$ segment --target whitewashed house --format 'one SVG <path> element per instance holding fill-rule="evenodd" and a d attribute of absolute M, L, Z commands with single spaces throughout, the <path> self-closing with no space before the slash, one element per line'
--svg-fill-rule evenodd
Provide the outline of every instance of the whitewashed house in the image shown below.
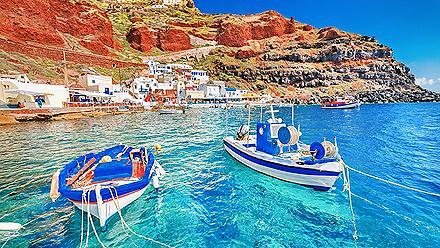
<path fill-rule="evenodd" d="M 191 70 L 191 80 L 196 81 L 204 82 L 208 82 L 209 81 L 209 77 L 207 72 L 203 70 Z"/>
<path fill-rule="evenodd" d="M 173 70 L 183 69 L 184 70 L 192 70 L 193 68 L 192 66 L 184 64 L 167 64 L 167 68 L 171 68 Z"/>
<path fill-rule="evenodd" d="M 156 76 L 170 74 L 172 73 L 172 69 L 170 66 L 163 64 L 158 63 L 152 60 L 148 60 L 146 63 L 149 67 L 149 74 L 152 75 Z"/>
<path fill-rule="evenodd" d="M 199 90 L 203 91 L 206 98 L 215 98 L 224 97 L 225 95 L 225 83 L 221 81 L 212 81 L 214 82 L 204 83 L 200 83 L 198 87 Z"/>
<path fill-rule="evenodd" d="M 99 75 L 86 74 L 81 76 L 80 76 L 79 80 L 82 85 L 89 91 L 93 91 L 108 94 L 112 94 L 113 90 L 113 81 L 112 77 Z"/>
<path fill-rule="evenodd" d="M 248 91 L 247 90 L 243 90 L 234 88 L 225 88 L 226 98 L 242 98 L 243 96 L 244 95 L 248 93 Z"/>
<path fill-rule="evenodd" d="M 155 85 L 159 84 L 158 83 L 157 79 L 153 78 L 145 77 L 139 77 L 134 79 L 131 85 L 131 91 L 135 94 L 142 94 L 146 95 L 150 93 L 152 87 L 150 86 Z"/>
<path fill-rule="evenodd" d="M 39 108 L 38 102 L 41 102 L 43 108 L 62 108 L 69 99 L 69 90 L 65 86 L 61 85 L 41 84 L 29 83 L 21 82 L 16 79 L 12 79 L 0 78 L 0 86 L 3 90 L 0 90 L 0 103 L 8 105 L 18 105 L 19 103 L 23 105 L 27 108 Z"/>

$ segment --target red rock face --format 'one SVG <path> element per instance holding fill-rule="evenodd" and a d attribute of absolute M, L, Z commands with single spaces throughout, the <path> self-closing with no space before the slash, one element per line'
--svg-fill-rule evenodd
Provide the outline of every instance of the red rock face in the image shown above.
<path fill-rule="evenodd" d="M 208 25 L 204 22 L 187 23 L 175 22 L 168 22 L 169 27 L 170 26 L 185 27 L 191 27 L 195 28 L 202 27 Z"/>
<path fill-rule="evenodd" d="M 87 48 L 99 54 L 109 54 L 107 47 L 115 48 L 115 43 L 112 37 L 112 26 L 105 12 L 85 2 L 77 3 L 67 0 L 34 0 L 30 1 L 16 0 L 1 1 L 0 22 L 0 34 L 11 40 L 20 42 L 29 41 L 47 45 L 52 45 L 60 47 L 64 47 L 64 41 L 60 34 L 61 33 L 69 34 L 79 39 L 81 44 Z"/>
<path fill-rule="evenodd" d="M 127 35 L 127 39 L 133 48 L 145 52 L 149 52 L 152 48 L 157 47 L 164 51 L 178 51 L 187 50 L 192 48 L 189 35 L 184 31 L 176 29 L 162 30 L 159 31 L 151 30 L 146 27 L 142 27 L 138 28 L 132 28 Z"/>
<path fill-rule="evenodd" d="M 306 24 L 308 25 L 304 25 L 302 28 L 302 30 L 306 31 L 310 31 L 313 30 L 313 26 Z"/>
<path fill-rule="evenodd" d="M 139 27 L 141 28 L 132 28 L 127 35 L 127 39 L 128 41 L 134 49 L 144 52 L 149 52 L 152 48 L 157 47 L 159 46 L 158 35 L 156 31 L 148 29 L 149 28 L 143 27 Z"/>
<path fill-rule="evenodd" d="M 161 50 L 166 51 L 178 51 L 187 50 L 193 48 L 190 42 L 190 38 L 188 34 L 184 31 L 176 29 L 170 29 L 168 30 L 159 32 L 159 43 Z"/>
<path fill-rule="evenodd" d="M 295 28 L 293 17 L 290 21 L 275 11 L 269 11 L 258 15 L 244 16 L 238 16 L 231 18 L 233 20 L 227 19 L 220 23 L 220 26 L 217 40 L 219 44 L 232 47 L 239 47 L 248 45 L 248 40 L 260 40 L 276 36 L 281 36 L 293 33 Z"/>
<path fill-rule="evenodd" d="M 218 35 L 217 40 L 217 42 L 221 45 L 223 45 L 233 47 L 240 47 L 249 45 L 248 40 L 252 39 L 252 35 L 250 27 L 246 25 L 240 25 L 229 23 L 223 23 L 225 24 L 221 24 Z"/>
<path fill-rule="evenodd" d="M 318 35 L 318 39 L 326 40 L 330 40 L 346 36 L 343 32 L 333 27 L 326 27 L 328 28 L 323 28 L 319 30 Z"/>
<path fill-rule="evenodd" d="M 238 50 L 236 54 L 235 55 L 236 58 L 241 59 L 245 59 L 257 56 L 258 54 L 252 49 L 250 48 L 246 48 L 248 49 L 242 49 Z"/>

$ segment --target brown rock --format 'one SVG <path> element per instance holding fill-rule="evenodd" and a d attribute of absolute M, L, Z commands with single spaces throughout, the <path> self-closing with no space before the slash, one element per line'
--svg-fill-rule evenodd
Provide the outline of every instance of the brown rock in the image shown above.
<path fill-rule="evenodd" d="M 328 28 L 323 28 L 318 31 L 318 39 L 325 40 L 330 40 L 346 36 L 343 32 L 333 27 L 326 27 Z"/>
<path fill-rule="evenodd" d="M 134 49 L 139 50 L 143 52 L 148 52 L 155 47 L 159 48 L 164 51 L 178 51 L 187 50 L 193 48 L 190 42 L 190 37 L 185 31 L 176 29 L 161 30 L 159 31 L 152 30 L 146 27 L 141 27 L 137 28 L 132 28 L 126 36 L 128 41 Z"/>
<path fill-rule="evenodd" d="M 285 34 L 290 34 L 295 31 L 294 20 L 290 21 L 275 11 L 269 11 L 257 15 L 239 16 L 234 16 L 234 17 L 225 19 L 221 22 L 217 39 L 218 43 L 222 45 L 234 47 L 239 47 L 248 45 L 248 40 L 260 40 L 276 36 L 282 36 Z"/>
<path fill-rule="evenodd" d="M 252 36 L 250 27 L 246 25 L 239 25 L 231 23 L 223 23 L 225 24 L 221 24 L 218 36 L 217 38 L 218 44 L 233 47 L 239 47 L 249 45 L 248 40 L 252 39 Z"/>
<path fill-rule="evenodd" d="M 157 47 L 159 46 L 158 33 L 157 31 L 151 30 L 145 27 L 142 27 L 138 28 L 134 28 L 130 29 L 130 30 L 126 37 L 132 48 L 143 52 L 147 52 L 151 51 L 152 48 Z"/>
<path fill-rule="evenodd" d="M 296 37 L 295 40 L 298 41 L 305 41 L 306 39 L 304 35 L 300 35 Z"/>
<path fill-rule="evenodd" d="M 189 35 L 184 31 L 182 30 L 174 29 L 170 29 L 168 30 L 159 32 L 159 46 L 161 50 L 166 51 L 178 51 L 187 50 L 193 48 L 191 44 Z"/>
<path fill-rule="evenodd" d="M 138 16 L 133 16 L 135 17 L 130 18 L 130 20 L 132 23 L 136 23 L 141 22 L 144 20 L 142 18 Z"/>
<path fill-rule="evenodd" d="M 307 25 L 302 26 L 301 29 L 305 31 L 310 31 L 314 29 L 314 27 L 310 25 L 307 24 Z"/>
<path fill-rule="evenodd" d="M 174 22 L 168 22 L 169 27 L 170 26 L 185 27 L 190 27 L 195 28 L 202 27 L 208 25 L 204 22 L 198 22 L 190 23 Z"/>
<path fill-rule="evenodd" d="M 254 57 L 258 55 L 256 51 L 249 47 L 247 48 L 245 48 L 239 49 L 235 55 L 236 58 L 240 59 L 244 59 Z"/>

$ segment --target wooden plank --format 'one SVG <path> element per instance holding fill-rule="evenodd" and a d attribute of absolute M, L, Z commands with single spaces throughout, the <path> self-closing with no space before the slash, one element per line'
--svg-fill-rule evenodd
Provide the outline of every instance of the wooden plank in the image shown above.
<path fill-rule="evenodd" d="M 67 180 L 66 186 L 70 186 L 71 185 L 87 170 L 88 170 L 91 165 L 95 162 L 96 162 L 96 158 L 94 157 L 92 157 L 78 172 L 71 178 Z"/>

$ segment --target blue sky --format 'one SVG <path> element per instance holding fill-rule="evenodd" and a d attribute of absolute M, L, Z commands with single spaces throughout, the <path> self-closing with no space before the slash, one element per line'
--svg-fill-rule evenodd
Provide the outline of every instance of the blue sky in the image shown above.
<path fill-rule="evenodd" d="M 318 27 L 334 26 L 345 31 L 374 36 L 383 44 L 391 47 L 394 51 L 394 56 L 400 61 L 409 66 L 422 86 L 440 92 L 440 0 L 420 0 L 416 1 L 396 0 L 372 0 L 368 1 L 340 0 L 316 0 L 312 1 L 298 0 L 195 0 L 196 5 L 203 13 L 231 13 L 240 14 L 257 13 L 273 9 L 287 17 L 294 16 L 296 20 Z"/>

